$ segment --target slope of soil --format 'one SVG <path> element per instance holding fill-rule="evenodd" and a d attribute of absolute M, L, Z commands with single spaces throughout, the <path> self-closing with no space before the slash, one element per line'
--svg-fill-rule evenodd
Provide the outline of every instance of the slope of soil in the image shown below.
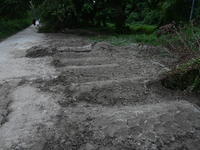
<path fill-rule="evenodd" d="M 22 38 L 31 31 L 33 35 L 29 37 L 34 42 L 28 45 L 28 40 L 24 43 L 18 49 L 14 46 L 9 47 L 8 41 L 4 41 L 0 44 L 11 50 L 7 51 L 0 49 L 3 56 L 13 55 L 6 59 L 1 58 L 2 66 L 7 65 L 0 75 L 9 70 L 14 66 L 18 66 L 18 68 L 7 76 L 2 76 L 0 85 L 1 100 L 0 111 L 1 115 L 0 140 L 1 149 L 61 150 L 146 150 L 198 150 L 200 147 L 200 120 L 199 97 L 194 94 L 190 94 L 180 91 L 172 91 L 161 86 L 159 82 L 147 86 L 146 82 L 163 72 L 170 69 L 173 63 L 176 63 L 177 59 L 165 49 L 150 47 L 146 49 L 131 46 L 121 47 L 114 46 L 103 42 L 93 43 L 85 37 L 69 34 L 48 34 L 40 36 L 34 32 L 34 27 L 30 27 L 21 34 L 17 34 L 13 38 Z M 19 62 L 19 66 L 15 63 Z"/>

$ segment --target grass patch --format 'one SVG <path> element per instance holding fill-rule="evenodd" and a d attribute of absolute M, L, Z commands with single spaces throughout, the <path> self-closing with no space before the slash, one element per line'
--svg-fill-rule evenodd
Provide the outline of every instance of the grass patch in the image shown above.
<path fill-rule="evenodd" d="M 137 43 L 144 43 L 148 45 L 159 45 L 161 44 L 158 40 L 155 34 L 148 34 L 150 35 L 145 34 L 141 34 L 125 35 L 119 34 L 121 35 L 106 36 L 102 36 L 91 38 L 91 40 L 101 42 L 107 42 L 114 45 L 121 46 L 130 45 Z"/>
<path fill-rule="evenodd" d="M 134 37 L 134 41 L 137 43 L 144 43 L 148 45 L 155 45 L 153 46 L 157 45 L 161 45 L 161 41 L 160 43 L 157 38 L 155 33 L 151 33 L 153 34 L 143 34 L 135 35 Z"/>
<path fill-rule="evenodd" d="M 138 24 L 134 25 L 131 24 L 127 26 L 131 27 L 130 28 L 132 32 L 132 33 L 137 34 L 152 34 L 155 30 L 157 27 L 156 25 L 145 25 L 141 24 L 143 25 L 140 24 L 136 25 Z"/>
<path fill-rule="evenodd" d="M 127 25 L 129 30 L 127 30 L 126 34 L 117 34 L 115 31 L 114 25 L 112 24 L 108 24 L 108 27 L 89 28 L 87 28 L 87 30 L 94 31 L 104 35 L 91 38 L 91 40 L 101 42 L 107 42 L 111 44 L 119 46 L 130 45 L 137 43 L 144 43 L 148 45 L 159 45 L 162 43 L 158 42 L 156 35 L 155 30 L 157 27 L 158 26 L 146 25 Z"/>

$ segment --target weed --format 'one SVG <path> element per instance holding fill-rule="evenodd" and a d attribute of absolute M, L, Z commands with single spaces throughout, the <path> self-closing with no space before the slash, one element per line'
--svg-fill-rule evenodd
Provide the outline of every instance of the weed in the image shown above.
<path fill-rule="evenodd" d="M 172 89 L 176 89 L 185 90 L 189 92 L 195 91 L 196 92 L 200 93 L 200 57 L 196 59 L 194 59 L 192 60 L 187 63 L 181 64 L 180 66 L 176 67 L 171 71 L 170 72 L 166 72 L 164 73 L 167 77 L 166 79 L 162 80 L 161 81 L 162 85 L 163 85 L 168 88 Z"/>
<path fill-rule="evenodd" d="M 200 93 L 200 53 L 199 55 L 200 49 L 200 31 L 198 28 L 194 27 L 189 27 L 189 26 L 184 28 L 179 31 L 175 28 L 174 32 L 167 35 L 163 35 L 162 38 L 163 44 L 171 50 L 174 54 L 178 56 L 180 65 L 176 67 L 171 71 L 166 73 L 168 77 L 160 82 L 167 87 L 172 89 L 176 89 L 185 90 L 189 92 L 195 91 L 199 93 Z"/>

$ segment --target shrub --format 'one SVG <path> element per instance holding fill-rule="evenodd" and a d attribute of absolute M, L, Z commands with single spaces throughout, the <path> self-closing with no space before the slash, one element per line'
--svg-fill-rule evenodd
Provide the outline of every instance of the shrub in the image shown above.
<path fill-rule="evenodd" d="M 29 19 L 23 19 L 7 20 L 1 19 L 0 22 L 0 39 L 6 38 L 7 37 L 25 28 L 31 24 L 31 20 Z"/>
<path fill-rule="evenodd" d="M 169 88 L 174 89 L 186 90 L 190 92 L 194 91 L 200 93 L 200 35 L 200 29 L 199 29 L 195 27 L 189 27 L 185 28 L 180 30 L 180 31 L 176 30 L 172 33 L 170 33 L 167 35 L 163 35 L 161 40 L 165 46 L 169 48 L 171 52 L 178 56 L 179 62 L 179 67 L 175 67 L 172 71 L 166 72 L 166 74 L 167 78 L 161 81 L 163 85 Z"/>
<path fill-rule="evenodd" d="M 158 26 L 152 25 L 144 25 L 140 24 L 136 25 L 131 24 L 129 25 L 131 30 L 133 33 L 142 34 L 150 34 L 154 32 L 157 27 Z"/>
<path fill-rule="evenodd" d="M 172 89 L 176 89 L 185 90 L 189 92 L 195 91 L 196 92 L 200 93 L 200 57 L 198 58 L 193 60 L 187 63 L 183 64 L 178 67 L 175 68 L 171 71 L 166 73 L 167 78 L 161 81 L 162 84 L 166 87 Z"/>

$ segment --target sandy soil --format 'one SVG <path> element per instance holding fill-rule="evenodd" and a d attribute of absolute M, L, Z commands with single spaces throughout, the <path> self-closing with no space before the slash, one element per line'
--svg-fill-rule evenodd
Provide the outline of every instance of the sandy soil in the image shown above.
<path fill-rule="evenodd" d="M 118 47 L 102 42 L 93 43 L 88 37 L 80 36 L 69 32 L 64 34 L 59 33 L 55 34 L 47 34 L 37 33 L 34 25 L 8 38 L 0 43 L 0 143 L 0 150 L 23 150 L 27 149 L 34 150 L 200 150 L 200 113 L 199 104 L 200 98 L 193 93 L 189 94 L 182 91 L 175 91 L 165 88 L 159 83 L 154 83 L 148 86 L 144 84 L 164 71 L 170 70 L 172 66 L 178 60 L 170 52 L 163 48 L 130 46 Z"/>

